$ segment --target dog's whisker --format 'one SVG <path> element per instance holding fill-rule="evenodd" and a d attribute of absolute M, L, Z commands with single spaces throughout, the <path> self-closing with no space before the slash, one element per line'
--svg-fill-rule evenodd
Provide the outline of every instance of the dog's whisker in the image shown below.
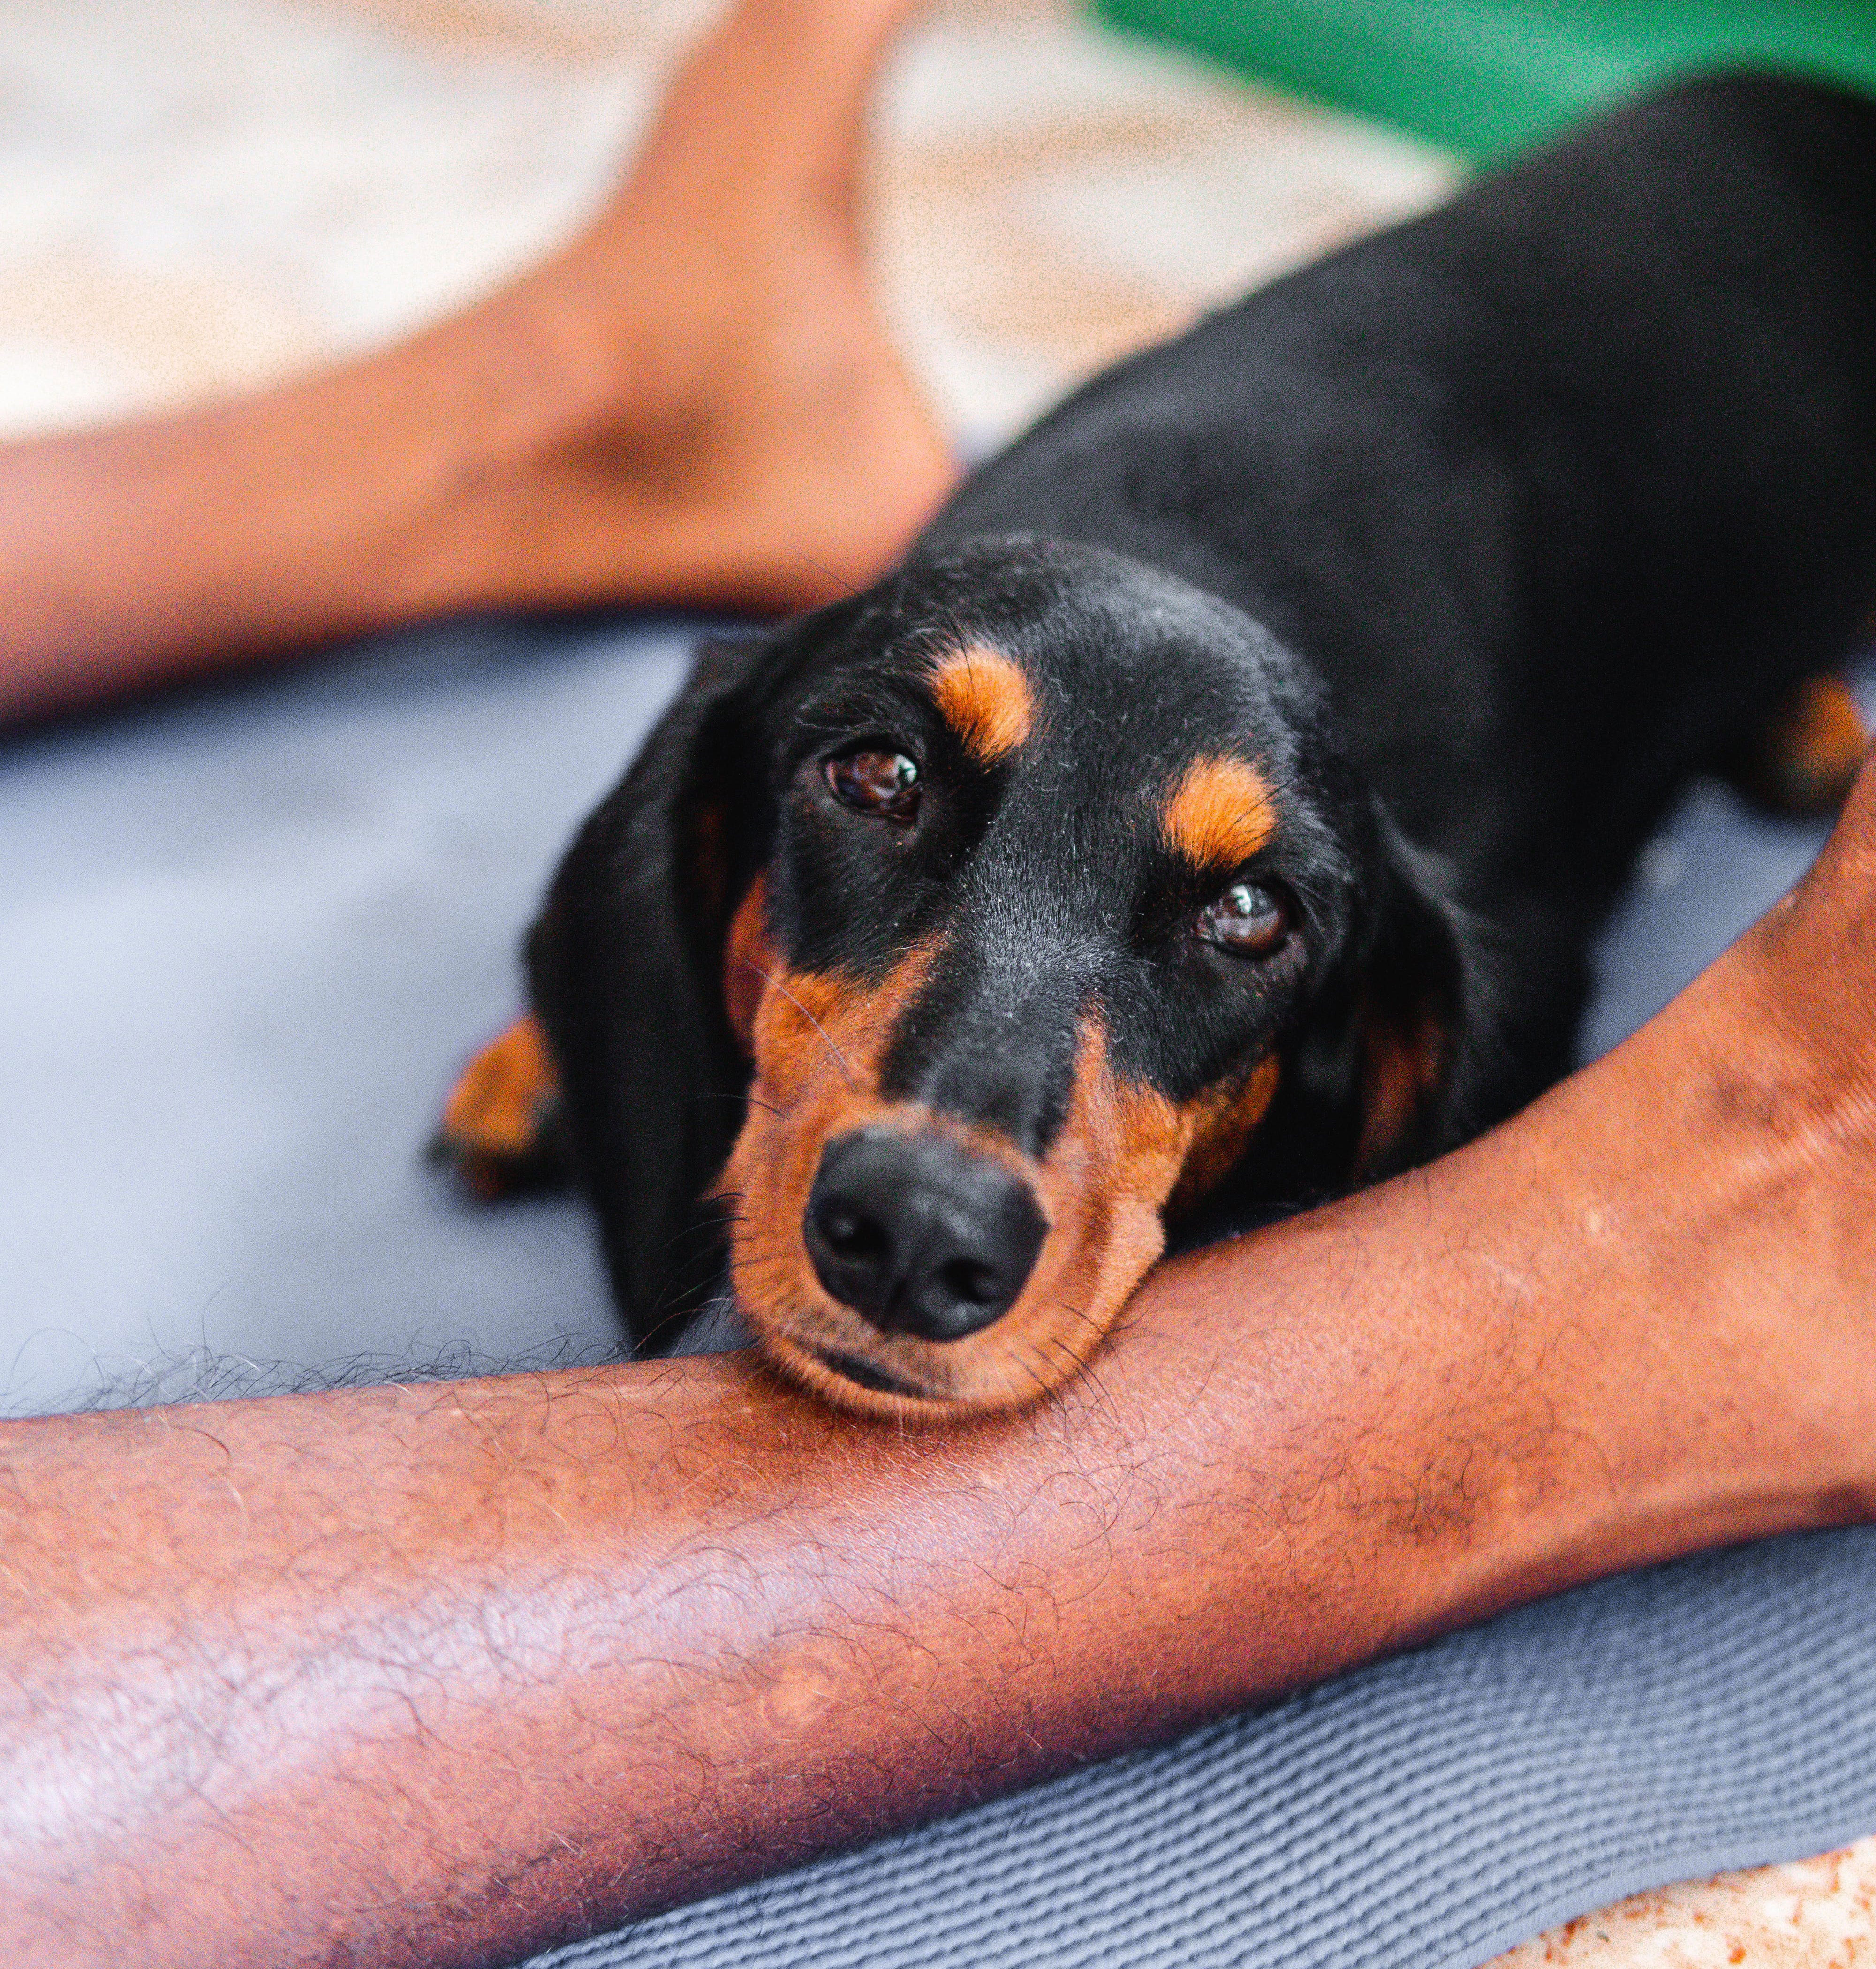
<path fill-rule="evenodd" d="M 693 1092 L 688 1098 L 694 1101 L 724 1101 L 761 1108 L 771 1114 L 780 1116 L 784 1111 L 751 1094 L 704 1090 Z"/>
<path fill-rule="evenodd" d="M 779 978 L 745 956 L 739 956 L 738 961 L 790 1001 L 820 1035 L 852 1090 L 858 1092 L 858 1084 L 842 1052 L 823 1026 L 802 1003 L 796 994 Z"/>
<path fill-rule="evenodd" d="M 1020 1367 L 1034 1381 L 1039 1393 L 1047 1395 L 1056 1383 L 1035 1365 L 1029 1358 L 1029 1348 L 1019 1348 L 1014 1351 L 1013 1357 Z M 1039 1361 L 1042 1357 L 1038 1354 L 1036 1358 Z"/>
<path fill-rule="evenodd" d="M 1063 1312 L 1086 1326 L 1099 1338 L 1102 1333 L 1100 1327 L 1089 1315 L 1066 1300 L 1057 1299 L 1053 1303 L 1058 1309 Z"/>
<path fill-rule="evenodd" d="M 815 556 L 797 551 L 796 557 L 800 562 L 821 575 L 841 592 L 844 597 L 849 599 L 857 597 L 862 590 Z"/>
<path fill-rule="evenodd" d="M 664 1247 L 667 1253 L 673 1251 L 680 1245 L 713 1234 L 721 1235 L 724 1227 L 722 1219 L 707 1218 L 684 1225 L 670 1234 Z"/>
<path fill-rule="evenodd" d="M 1110 1420 L 1118 1422 L 1118 1412 L 1105 1381 L 1092 1357 L 1085 1358 L 1077 1354 L 1057 1336 L 1050 1336 L 1050 1342 L 1063 1357 L 1067 1364 L 1064 1379 L 1079 1378 L 1086 1380 L 1092 1387 L 1101 1406 Z"/>

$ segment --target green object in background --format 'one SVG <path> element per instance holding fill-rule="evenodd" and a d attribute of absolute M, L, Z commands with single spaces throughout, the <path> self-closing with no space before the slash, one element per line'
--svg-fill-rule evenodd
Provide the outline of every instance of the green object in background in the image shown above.
<path fill-rule="evenodd" d="M 1504 155 L 1611 101 L 1689 70 L 1747 64 L 1809 73 L 1876 92 L 1876 0 L 1095 0 L 1099 11 L 1113 24 L 1193 47 L 1245 73 L 1390 122 L 1478 160 Z"/>

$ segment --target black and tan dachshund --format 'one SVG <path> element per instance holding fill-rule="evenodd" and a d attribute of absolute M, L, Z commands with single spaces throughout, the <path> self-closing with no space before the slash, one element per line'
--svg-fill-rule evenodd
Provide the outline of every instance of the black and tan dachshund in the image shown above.
<path fill-rule="evenodd" d="M 910 1416 L 1019 1404 L 1086 1361 L 1178 1222 L 1225 1224 L 1330 1195 L 1428 1157 L 1513 1111 L 1566 1069 L 1586 990 L 1586 950 L 1642 842 L 1691 772 L 1745 758 L 1824 794 L 1848 783 L 1862 738 L 1841 688 L 1813 682 L 1852 651 L 1876 595 L 1876 105 L 1802 81 L 1741 77 L 1693 82 L 1627 109 L 1101 376 L 969 479 L 900 568 L 868 591 L 750 641 L 709 648 L 625 778 L 578 834 L 527 945 L 535 1014 L 479 1062 L 453 1102 L 450 1133 L 472 1168 L 524 1167 L 557 1132 L 597 1210 L 617 1296 L 635 1339 L 656 1345 L 696 1305 L 699 1243 L 727 1250 L 738 1303 L 781 1365 L 843 1403 Z M 540 1098 L 557 1079 L 563 1105 L 544 1132 Z"/>

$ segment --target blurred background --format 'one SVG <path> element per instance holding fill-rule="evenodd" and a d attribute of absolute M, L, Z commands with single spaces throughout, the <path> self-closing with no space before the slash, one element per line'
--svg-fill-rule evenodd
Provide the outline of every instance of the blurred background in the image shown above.
<path fill-rule="evenodd" d="M 388 339 L 492 286 L 572 229 L 615 177 L 673 59 L 716 10 L 692 0 L 17 0 L 0 12 L 0 436 L 67 426 L 261 384 L 325 357 Z M 1458 172 L 1443 150 L 1228 79 L 1197 59 L 1095 26 L 1052 0 L 953 0 L 928 14 L 895 62 L 881 103 L 875 212 L 881 287 L 901 339 L 953 427 L 975 446 L 1013 430 L 1069 382 L 1248 286 L 1439 197 Z"/>

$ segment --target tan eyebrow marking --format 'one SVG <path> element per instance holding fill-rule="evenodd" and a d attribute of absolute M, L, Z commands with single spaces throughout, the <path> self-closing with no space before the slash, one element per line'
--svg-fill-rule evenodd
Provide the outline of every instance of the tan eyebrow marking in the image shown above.
<path fill-rule="evenodd" d="M 930 688 L 937 709 L 958 736 L 968 754 L 980 764 L 992 765 L 1021 745 L 1028 738 L 1034 722 L 1034 706 L 1029 680 L 1011 659 L 994 650 L 970 647 L 946 657 L 933 674 Z"/>
<path fill-rule="evenodd" d="M 1229 870 L 1254 855 L 1268 840 L 1276 826 L 1277 810 L 1268 785 L 1255 768 L 1240 760 L 1216 757 L 1196 760 L 1187 767 L 1167 801 L 1162 814 L 1163 831 L 1169 847 L 1199 868 Z"/>

